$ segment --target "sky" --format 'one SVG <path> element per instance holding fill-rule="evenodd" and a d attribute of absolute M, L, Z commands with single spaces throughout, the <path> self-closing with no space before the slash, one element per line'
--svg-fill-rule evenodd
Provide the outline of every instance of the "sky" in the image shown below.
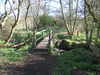
<path fill-rule="evenodd" d="M 50 2 L 49 7 L 49 14 L 52 15 L 59 14 L 60 12 L 59 8 L 60 8 L 59 0 L 55 0 L 55 2 L 53 1 Z"/>
<path fill-rule="evenodd" d="M 0 15 L 5 12 L 4 5 L 5 0 L 0 0 Z M 6 11 L 7 9 L 9 12 L 10 7 L 9 3 L 7 3 L 6 7 Z M 12 0 L 9 0 L 11 4 L 13 3 Z M 14 6 L 13 4 L 12 9 Z M 17 4 L 17 1 L 15 0 L 16 2 Z"/>
<path fill-rule="evenodd" d="M 50 6 L 46 7 L 49 9 L 47 9 L 49 14 L 50 15 L 54 16 L 60 14 L 60 7 L 59 0 L 52 0 L 48 3 L 46 4 Z M 4 13 L 4 1 L 6 0 L 0 0 L 0 14 Z M 67 1 L 69 0 L 63 0 L 61 1 L 65 4 L 62 6 L 67 7 L 68 7 L 68 2 Z M 82 0 L 79 0 L 79 6 L 82 6 L 82 2 L 83 4 Z M 69 10 L 65 8 L 64 7 L 64 11 L 67 12 Z M 76 5 L 75 4 L 77 3 L 74 3 L 74 8 Z M 82 7 L 79 8 L 82 10 Z M 7 7 L 9 7 L 8 5 Z M 10 1 L 11 1 L 12 0 L 10 0 Z M 24 12 L 24 11 L 23 10 L 23 12 Z M 80 13 L 80 15 L 81 15 L 81 14 Z"/>
<path fill-rule="evenodd" d="M 59 2 L 59 0 L 54 0 L 50 2 L 49 5 L 49 14 L 54 16 L 55 15 L 61 14 L 61 10 L 60 7 L 61 9 Z M 83 10 L 84 0 L 79 0 L 78 14 L 78 15 L 83 16 Z M 69 4 L 68 6 L 69 0 L 62 0 L 63 5 L 64 9 L 64 12 L 68 12 L 69 10 Z M 74 10 L 76 6 L 76 2 L 73 2 L 73 8 Z M 76 1 L 77 1 L 78 0 L 76 0 Z M 82 13 L 82 14 L 81 15 L 81 13 Z"/>
<path fill-rule="evenodd" d="M 0 14 L 4 12 L 4 9 L 3 0 L 0 0 Z"/>

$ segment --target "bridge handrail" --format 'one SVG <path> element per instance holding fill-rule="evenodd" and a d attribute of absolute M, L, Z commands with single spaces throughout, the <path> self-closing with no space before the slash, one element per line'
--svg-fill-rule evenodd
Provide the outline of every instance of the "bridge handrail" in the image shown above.
<path fill-rule="evenodd" d="M 42 31 L 36 33 L 37 36 L 39 33 L 42 33 L 42 37 L 41 35 L 37 40 L 36 38 L 36 44 L 38 44 L 42 39 L 48 35 L 48 34 L 47 30 L 48 32 L 47 28 L 46 30 L 42 30 Z M 47 33 L 46 34 L 46 32 L 47 32 Z"/>

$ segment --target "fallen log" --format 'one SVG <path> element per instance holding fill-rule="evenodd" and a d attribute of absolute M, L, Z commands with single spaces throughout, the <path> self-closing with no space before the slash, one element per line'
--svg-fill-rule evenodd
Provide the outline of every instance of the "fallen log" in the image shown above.
<path fill-rule="evenodd" d="M 20 47 L 25 45 L 25 44 L 29 43 L 30 40 L 32 40 L 32 38 L 27 39 L 25 42 L 22 42 L 17 44 L 11 45 L 13 44 L 0 44 L 0 47 L 7 47 L 16 48 L 20 48 Z"/>
<path fill-rule="evenodd" d="M 5 47 L 16 48 L 20 48 L 22 46 L 27 45 L 25 44 L 29 43 L 30 39 L 31 41 L 33 37 L 32 37 L 28 39 L 24 42 L 23 42 L 16 44 L 13 45 L 9 44 L 0 44 L 0 47 Z M 41 39 L 40 37 L 37 41 L 37 43 L 40 42 L 40 38 L 42 41 L 43 36 Z M 45 37 L 45 36 L 44 35 L 44 37 Z"/>
<path fill-rule="evenodd" d="M 11 45 L 5 44 L 0 44 L 0 47 L 9 47 Z"/>

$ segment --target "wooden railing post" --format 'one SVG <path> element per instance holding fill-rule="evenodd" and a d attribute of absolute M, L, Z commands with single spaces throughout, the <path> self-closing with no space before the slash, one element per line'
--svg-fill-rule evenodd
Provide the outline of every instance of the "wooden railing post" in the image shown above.
<path fill-rule="evenodd" d="M 44 32 L 42 32 L 42 39 L 44 36 Z"/>
<path fill-rule="evenodd" d="M 36 45 L 36 31 L 34 31 L 33 34 L 34 38 L 33 36 L 33 39 L 32 45 L 35 49 Z"/>
<path fill-rule="evenodd" d="M 49 36 L 48 45 L 49 49 L 51 49 L 51 45 L 52 35 L 51 30 L 49 30 Z"/>

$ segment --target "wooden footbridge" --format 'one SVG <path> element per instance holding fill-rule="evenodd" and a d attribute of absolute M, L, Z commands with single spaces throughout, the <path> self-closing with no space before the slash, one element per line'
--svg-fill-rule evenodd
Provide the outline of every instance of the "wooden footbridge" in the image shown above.
<path fill-rule="evenodd" d="M 50 32 L 47 36 L 46 35 L 42 41 L 39 41 L 41 42 L 37 44 L 35 48 L 33 48 L 32 54 L 48 54 L 49 48 L 51 44 L 52 36 L 52 34 Z"/>

